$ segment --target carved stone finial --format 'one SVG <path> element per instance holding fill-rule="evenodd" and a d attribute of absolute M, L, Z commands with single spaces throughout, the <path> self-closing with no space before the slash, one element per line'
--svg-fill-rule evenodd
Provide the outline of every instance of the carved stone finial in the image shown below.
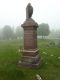
<path fill-rule="evenodd" d="M 26 19 L 31 18 L 31 17 L 33 13 L 33 8 L 29 2 L 26 8 Z"/>

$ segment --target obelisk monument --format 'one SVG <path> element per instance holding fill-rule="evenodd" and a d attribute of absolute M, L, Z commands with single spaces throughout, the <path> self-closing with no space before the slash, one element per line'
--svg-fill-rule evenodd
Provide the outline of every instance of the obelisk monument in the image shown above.
<path fill-rule="evenodd" d="M 33 13 L 33 8 L 30 3 L 29 3 L 26 8 L 26 19 L 22 25 L 21 26 L 23 27 L 24 33 L 24 46 L 22 52 L 21 65 L 26 66 L 32 67 L 36 67 L 39 66 L 40 62 L 39 51 L 37 48 L 37 31 L 38 25 L 31 17 Z"/>

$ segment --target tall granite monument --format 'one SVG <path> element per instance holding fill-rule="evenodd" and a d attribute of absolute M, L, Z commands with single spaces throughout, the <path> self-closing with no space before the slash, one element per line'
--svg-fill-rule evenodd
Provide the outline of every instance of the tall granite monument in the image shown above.
<path fill-rule="evenodd" d="M 26 8 L 26 18 L 25 22 L 21 25 L 23 27 L 24 33 L 24 47 L 22 51 L 22 56 L 21 63 L 23 66 L 36 67 L 39 65 L 40 61 L 39 55 L 37 47 L 37 29 L 38 25 L 31 17 L 33 13 L 33 8 L 30 3 L 29 3 Z"/>

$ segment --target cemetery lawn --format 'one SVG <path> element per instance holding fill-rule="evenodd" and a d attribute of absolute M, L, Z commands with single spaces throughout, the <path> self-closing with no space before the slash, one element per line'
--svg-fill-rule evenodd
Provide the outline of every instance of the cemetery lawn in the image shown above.
<path fill-rule="evenodd" d="M 0 41 L 0 80 L 35 80 L 36 73 L 37 74 L 39 74 L 42 78 L 42 80 L 60 80 L 60 48 L 58 48 L 56 44 L 55 46 L 50 46 L 49 44 L 51 40 L 38 40 L 38 43 L 39 53 L 41 57 L 42 62 L 40 66 L 38 67 L 40 68 L 34 69 L 36 68 L 32 69 L 24 67 L 18 67 L 18 66 L 17 64 L 21 57 L 21 52 L 19 52 L 19 48 L 22 48 L 22 40 L 13 40 L 9 41 L 5 40 L 7 41 Z M 54 41 L 57 45 L 58 42 L 58 40 L 54 40 Z"/>

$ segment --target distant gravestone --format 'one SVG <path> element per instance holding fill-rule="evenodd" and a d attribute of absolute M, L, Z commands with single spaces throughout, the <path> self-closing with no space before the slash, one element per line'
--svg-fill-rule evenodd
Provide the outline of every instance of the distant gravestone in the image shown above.
<path fill-rule="evenodd" d="M 38 25 L 31 17 L 33 12 L 33 8 L 30 3 L 29 3 L 26 8 L 26 18 L 25 22 L 21 25 L 23 27 L 24 31 L 24 47 L 22 51 L 22 57 L 20 63 L 20 64 L 24 66 L 35 67 L 39 66 L 40 62 L 40 59 L 37 47 L 37 29 Z"/>

